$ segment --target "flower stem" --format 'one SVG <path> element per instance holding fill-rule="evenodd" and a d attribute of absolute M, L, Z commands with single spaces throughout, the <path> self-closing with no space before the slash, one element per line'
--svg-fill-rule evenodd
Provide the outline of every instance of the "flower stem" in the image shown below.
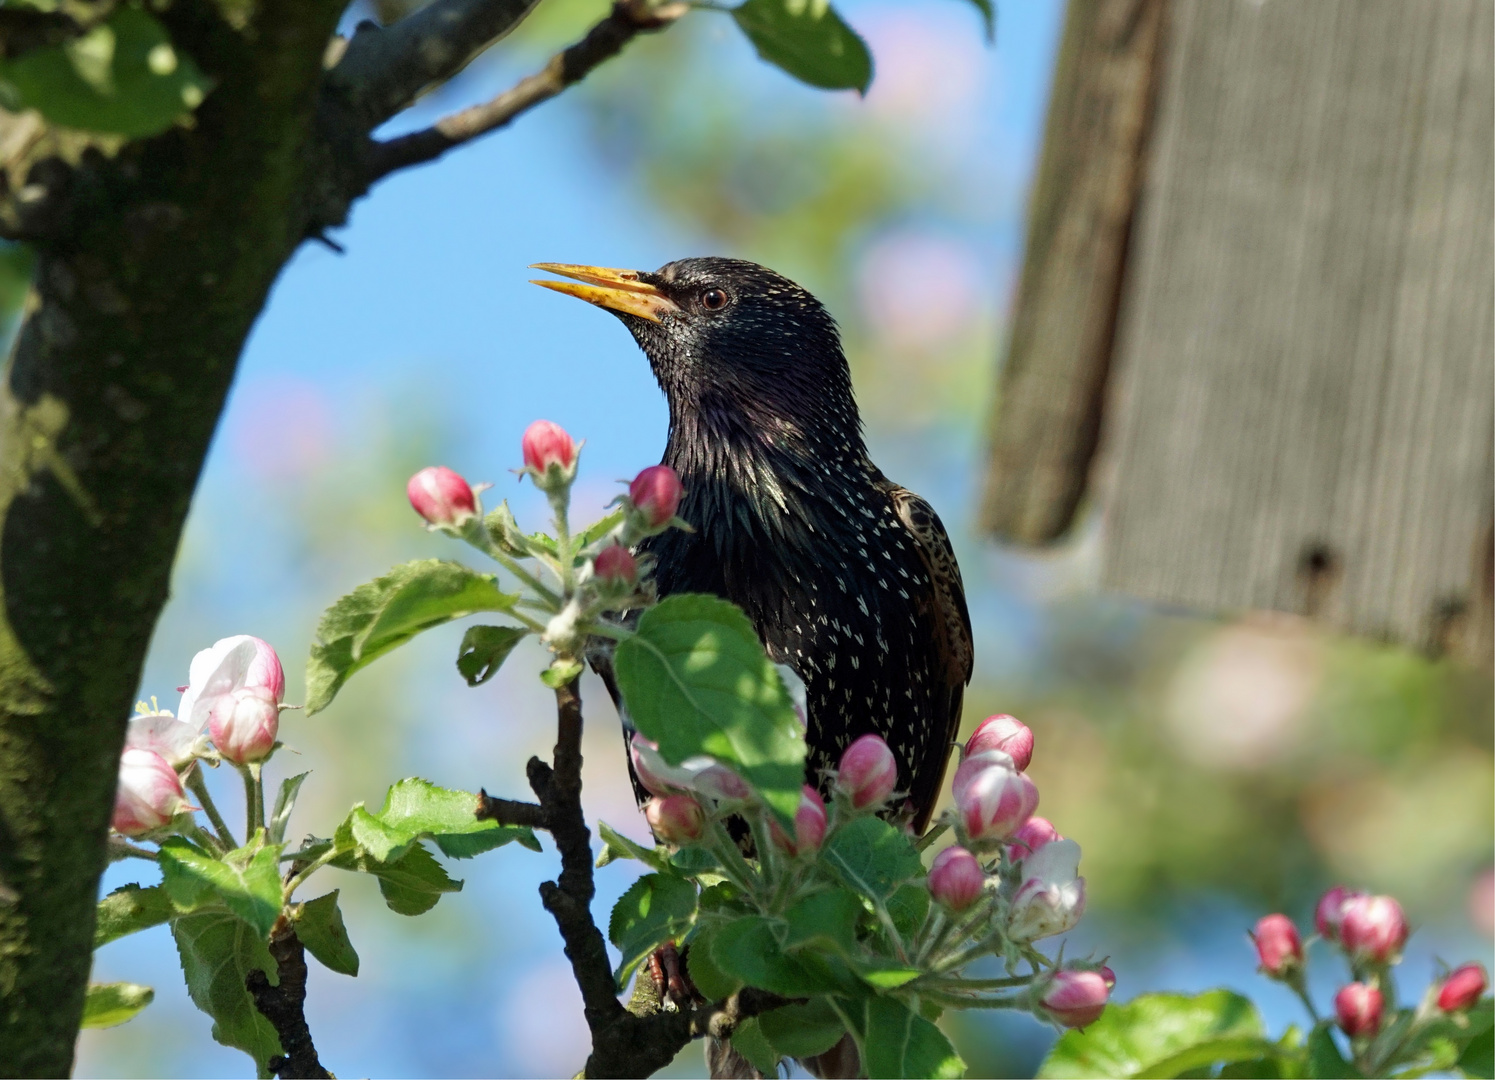
<path fill-rule="evenodd" d="M 159 861 L 156 853 L 146 848 L 132 844 L 122 838 L 115 836 L 110 836 L 109 847 L 110 852 L 119 856 L 137 858 L 155 862 Z"/>
<path fill-rule="evenodd" d="M 317 870 L 328 863 L 339 854 L 339 850 L 334 843 L 328 849 L 302 869 L 297 872 L 285 885 L 283 889 L 283 903 L 289 903 L 295 891 Z"/>
<path fill-rule="evenodd" d="M 186 783 L 187 787 L 200 802 L 220 841 L 228 849 L 233 849 L 239 846 L 217 807 L 209 792 L 202 770 L 200 762 L 195 762 L 187 774 Z"/>
<path fill-rule="evenodd" d="M 265 829 L 262 778 L 261 766 L 257 763 L 238 766 L 244 779 L 246 794 L 246 834 L 251 839 L 256 831 Z"/>

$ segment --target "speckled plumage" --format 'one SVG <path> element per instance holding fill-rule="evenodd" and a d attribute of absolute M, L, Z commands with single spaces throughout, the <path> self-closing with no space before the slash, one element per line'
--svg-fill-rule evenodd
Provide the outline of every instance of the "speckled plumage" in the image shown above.
<path fill-rule="evenodd" d="M 780 275 L 749 262 L 704 257 L 672 263 L 639 279 L 655 286 L 680 309 L 657 322 L 619 314 L 645 352 L 669 402 L 671 428 L 663 460 L 678 472 L 686 492 L 679 513 L 696 531 L 671 530 L 646 540 L 641 547 L 655 556 L 658 593 L 709 592 L 728 598 L 746 610 L 773 660 L 792 666 L 806 683 L 810 781 L 835 764 L 845 746 L 867 731 L 883 735 L 897 756 L 909 815 L 921 832 L 935 802 L 957 726 L 972 659 L 970 626 L 959 571 L 940 519 L 924 500 L 886 479 L 867 456 L 847 365 L 834 321 L 815 297 Z M 707 308 L 711 289 L 726 295 L 720 309 Z"/>

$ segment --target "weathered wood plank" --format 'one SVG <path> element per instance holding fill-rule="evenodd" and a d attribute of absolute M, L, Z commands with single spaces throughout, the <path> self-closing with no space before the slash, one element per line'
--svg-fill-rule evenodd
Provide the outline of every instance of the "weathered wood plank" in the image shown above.
<path fill-rule="evenodd" d="M 982 512 L 984 528 L 998 537 L 1032 543 L 1051 541 L 1068 528 L 1081 497 L 1097 442 L 1122 272 L 1138 185 L 1164 0 L 1071 0 L 1059 55 L 1042 156 L 1030 204 L 1027 245 L 1010 343 L 991 424 L 992 440 Z"/>
<path fill-rule="evenodd" d="M 1495 138 L 1495 7 L 1487 0 L 1216 0 L 1170 5 L 1167 58 L 1116 340 L 1101 472 L 1106 512 L 1103 581 L 1127 593 L 1207 611 L 1265 608 L 1309 613 L 1349 630 L 1434 650 L 1453 648 L 1489 663 L 1492 441 L 1495 437 Z"/>

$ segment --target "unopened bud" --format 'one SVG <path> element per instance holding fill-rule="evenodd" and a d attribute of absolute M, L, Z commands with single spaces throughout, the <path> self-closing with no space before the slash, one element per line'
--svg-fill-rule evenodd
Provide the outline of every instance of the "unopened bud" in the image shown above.
<path fill-rule="evenodd" d="M 527 428 L 522 438 L 522 450 L 525 469 L 532 477 L 537 487 L 548 492 L 564 489 L 574 479 L 577 465 L 578 449 L 571 437 L 562 427 L 548 420 L 537 420 Z"/>
<path fill-rule="evenodd" d="M 240 764 L 262 761 L 271 753 L 277 737 L 279 709 L 269 691 L 263 688 L 246 686 L 216 697 L 211 705 L 209 717 L 209 733 L 220 754 L 228 760 Z"/>
<path fill-rule="evenodd" d="M 1326 892 L 1317 904 L 1315 912 L 1315 926 L 1320 936 L 1330 941 L 1338 942 L 1344 907 L 1347 901 L 1365 895 L 1360 892 L 1350 890 L 1343 886 L 1335 886 Z"/>
<path fill-rule="evenodd" d="M 674 469 L 667 465 L 662 464 L 644 468 L 630 484 L 628 496 L 639 517 L 644 532 L 657 532 L 666 527 L 676 514 L 683 494 L 681 483 Z"/>
<path fill-rule="evenodd" d="M 463 477 L 445 466 L 423 468 L 412 477 L 407 485 L 407 495 L 414 509 L 430 524 L 442 527 L 459 528 L 477 514 L 476 499 L 472 488 Z"/>
<path fill-rule="evenodd" d="M 1079 845 L 1072 840 L 1064 839 L 1046 844 L 1041 851 L 1025 859 L 1022 865 L 1023 881 L 1014 895 L 1009 915 L 1008 936 L 1012 941 L 1024 943 L 1066 932 L 1076 925 L 1084 913 L 1086 901 L 1085 879 L 1077 874 L 1081 853 Z"/>
<path fill-rule="evenodd" d="M 859 810 L 880 807 L 891 794 L 897 784 L 898 772 L 896 759 L 884 739 L 877 734 L 867 734 L 852 742 L 843 753 L 836 774 L 836 787 L 850 797 L 853 806 Z"/>
<path fill-rule="evenodd" d="M 598 581 L 611 588 L 629 588 L 637 581 L 638 567 L 635 558 L 626 548 L 618 544 L 611 544 L 598 553 L 594 561 L 594 572 Z"/>
<path fill-rule="evenodd" d="M 1269 977 L 1276 979 L 1287 979 L 1301 968 L 1304 957 L 1300 935 L 1294 923 L 1283 914 L 1269 914 L 1258 921 L 1251 935 L 1258 954 L 1259 970 Z"/>
<path fill-rule="evenodd" d="M 197 809 L 187 804 L 181 783 L 174 769 L 158 754 L 151 750 L 131 748 L 124 751 L 120 760 L 115 803 L 111 824 L 114 830 L 126 836 L 137 836 L 167 824 L 179 812 Z"/>
<path fill-rule="evenodd" d="M 1479 1001 L 1488 984 L 1487 972 L 1480 963 L 1467 963 L 1452 971 L 1440 986 L 1437 998 L 1438 1008 L 1445 1012 L 1463 1011 L 1470 1008 Z"/>
<path fill-rule="evenodd" d="M 1035 853 L 1048 843 L 1062 838 L 1053 825 L 1046 819 L 1036 815 L 1031 817 L 1011 835 L 1008 847 L 1008 857 L 1013 862 L 1018 862 Z"/>
<path fill-rule="evenodd" d="M 1031 760 L 1034 743 L 1033 733 L 1027 726 L 1010 715 L 998 714 L 988 718 L 979 725 L 966 744 L 964 754 L 967 758 L 991 750 L 998 750 L 1008 754 L 1019 771 L 1025 771 Z"/>
<path fill-rule="evenodd" d="M 958 912 L 969 908 L 982 894 L 986 880 L 986 875 L 978 859 L 964 847 L 952 846 L 944 849 L 935 856 L 928 875 L 928 887 L 933 898 L 948 909 Z"/>
<path fill-rule="evenodd" d="M 1102 1015 L 1109 997 L 1110 987 L 1101 972 L 1067 969 L 1056 972 L 1043 991 L 1039 1002 L 1043 1015 L 1066 1028 L 1082 1028 L 1096 1021 Z"/>
<path fill-rule="evenodd" d="M 1001 841 L 1010 838 L 1033 814 L 1039 802 L 1037 788 L 1025 774 L 1017 770 L 1012 758 L 1002 751 L 987 751 L 964 760 L 956 771 L 952 786 L 955 804 L 960 822 L 969 840 L 976 842 Z"/>
<path fill-rule="evenodd" d="M 782 845 L 794 855 L 818 850 L 823 840 L 827 826 L 827 816 L 824 803 L 816 789 L 809 785 L 803 785 L 800 803 L 796 809 L 794 820 L 795 835 L 792 845 Z"/>
<path fill-rule="evenodd" d="M 656 838 L 664 843 L 677 846 L 693 843 L 701 838 L 704 832 L 705 816 L 702 807 L 691 797 L 684 795 L 670 795 L 651 799 L 645 809 L 645 816 Z"/>
<path fill-rule="evenodd" d="M 1350 1037 L 1373 1036 L 1380 1028 L 1383 1006 L 1383 994 L 1376 987 L 1362 983 L 1352 983 L 1342 988 L 1336 995 L 1334 1001 L 1336 1016 L 1341 1029 Z"/>
<path fill-rule="evenodd" d="M 1360 896 L 1350 897 L 1343 905 L 1339 933 L 1341 945 L 1353 956 L 1361 960 L 1377 963 L 1395 962 L 1410 932 L 1401 907 L 1395 899 L 1389 896 Z"/>

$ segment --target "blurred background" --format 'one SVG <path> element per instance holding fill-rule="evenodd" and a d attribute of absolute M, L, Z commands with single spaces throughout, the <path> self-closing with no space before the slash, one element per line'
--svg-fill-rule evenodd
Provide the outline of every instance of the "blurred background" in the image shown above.
<path fill-rule="evenodd" d="M 346 253 L 307 243 L 284 274 L 253 335 L 195 502 L 140 694 L 173 709 L 192 654 L 220 637 L 245 632 L 269 639 L 285 658 L 292 702 L 318 615 L 333 598 L 406 558 L 477 556 L 423 530 L 403 497 L 405 479 L 424 464 L 446 464 L 510 501 L 524 524 L 541 527 L 543 504 L 513 477 L 524 425 L 545 416 L 585 439 L 577 516 L 600 511 L 627 477 L 660 457 L 666 409 L 642 356 L 614 318 L 527 285 L 526 263 L 545 260 L 649 268 L 688 254 L 731 254 L 772 265 L 818 294 L 842 323 L 873 457 L 891 477 L 928 497 L 951 530 L 965 576 L 978 649 L 965 729 L 991 712 L 1012 712 L 1034 728 L 1042 813 L 1083 846 L 1090 910 L 1066 952 L 1110 955 L 1122 1001 L 1142 991 L 1228 986 L 1258 998 L 1274 1033 L 1299 1018 L 1288 993 L 1256 976 L 1246 929 L 1268 909 L 1308 922 L 1318 892 L 1337 881 L 1398 895 L 1416 927 L 1401 985 L 1419 993 L 1438 960 L 1491 959 L 1492 696 L 1488 675 L 1267 615 L 1229 624 L 1163 613 L 1098 591 L 1099 522 L 1084 521 L 1064 546 L 1039 555 L 998 550 L 975 533 L 988 415 L 1022 254 L 1025 215 L 1064 12 L 1059 0 L 1005 4 L 991 45 L 971 4 L 857 0 L 840 6 L 873 48 L 878 73 L 868 96 L 817 93 L 760 62 L 726 18 L 699 11 L 503 132 L 378 187 L 336 238 Z M 536 1076 L 574 1074 L 587 1046 L 579 996 L 534 888 L 557 869 L 551 847 L 541 856 L 513 846 L 451 868 L 466 887 L 417 920 L 388 912 L 370 880 L 333 872 L 363 972 L 354 980 L 313 965 L 307 1015 L 323 1058 L 339 1075 Z M 324 714 L 284 722 L 284 772 L 311 770 L 291 830 L 325 835 L 358 799 L 378 805 L 389 783 L 413 773 L 450 787 L 521 794 L 524 761 L 553 741 L 552 696 L 538 681 L 539 647 L 517 653 L 491 683 L 469 690 L 454 669 L 460 625 L 430 633 L 359 675 Z M 153 984 L 156 1002 L 123 1028 L 83 1033 L 78 1076 L 245 1075 L 247 1058 L 212 1042 L 209 1019 L 190 1005 L 165 927 L 110 944 L 98 953 L 93 978 Z M 402 131 L 495 93 L 604 13 L 602 0 L 547 0 L 516 35 L 390 127 Z M 587 676 L 587 813 L 641 839 L 614 713 L 599 683 Z M 1026 1017 L 971 1016 L 946 1021 L 974 1076 L 1030 1076 L 1054 1035 Z M 629 863 L 598 871 L 599 919 L 637 874 Z M 1342 977 L 1325 952 L 1310 973 L 1322 1001 Z M 151 876 L 130 861 L 110 868 L 104 889 Z M 236 778 L 213 776 L 221 805 L 238 806 Z M 675 1062 L 675 1076 L 702 1073 L 698 1045 Z M 391 0 L 349 14 L 388 20 L 403 9 Z M 25 255 L 8 252 L 9 279 L 24 281 Z"/>

